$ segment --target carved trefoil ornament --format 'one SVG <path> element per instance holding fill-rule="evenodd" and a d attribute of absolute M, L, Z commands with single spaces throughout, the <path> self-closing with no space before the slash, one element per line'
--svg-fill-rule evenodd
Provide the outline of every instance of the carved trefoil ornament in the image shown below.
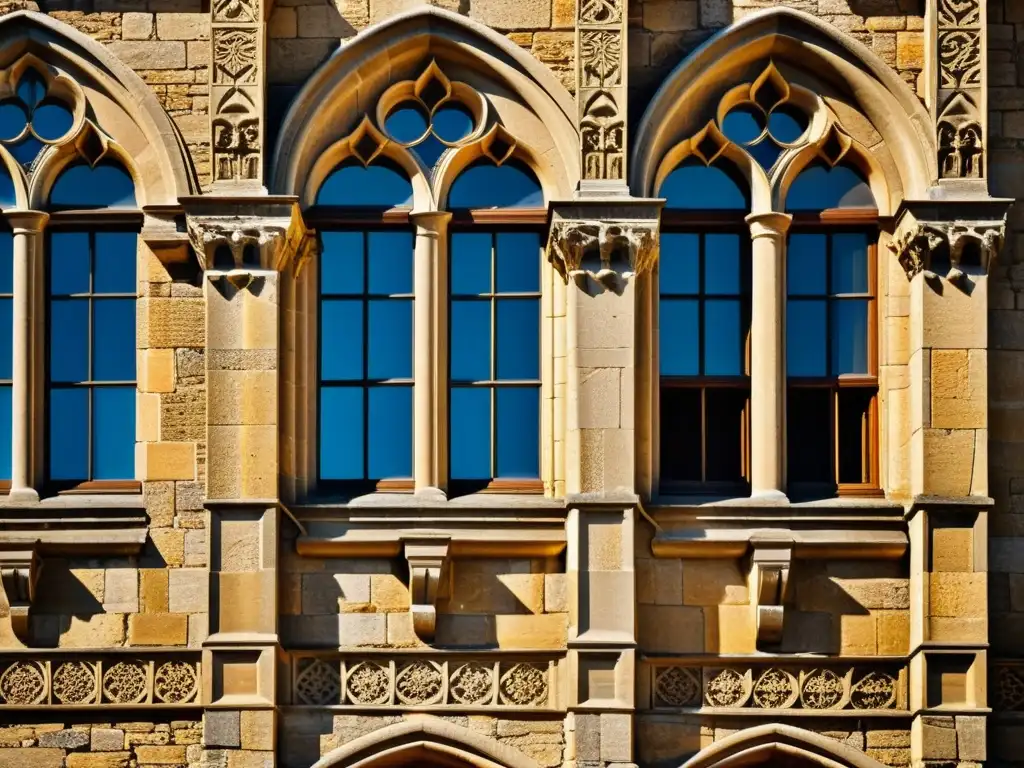
<path fill-rule="evenodd" d="M 626 40 L 625 17 L 622 0 L 581 0 L 578 6 L 576 45 L 578 115 L 581 138 L 581 170 L 585 189 L 591 186 L 601 193 L 624 190 L 626 175 Z"/>
<path fill-rule="evenodd" d="M 935 124 L 938 174 L 940 179 L 981 179 L 985 177 L 986 128 L 980 106 L 986 85 L 986 50 L 982 0 L 937 0 L 937 13 L 932 16 L 935 27 L 929 31 L 933 38 L 937 61 L 934 97 L 931 102 Z"/>

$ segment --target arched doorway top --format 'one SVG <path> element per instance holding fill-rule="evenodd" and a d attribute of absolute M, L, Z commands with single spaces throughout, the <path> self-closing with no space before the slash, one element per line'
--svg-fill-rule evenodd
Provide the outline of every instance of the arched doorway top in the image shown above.
<path fill-rule="evenodd" d="M 536 762 L 514 748 L 446 721 L 427 716 L 420 716 L 374 731 L 337 748 L 320 759 L 312 768 L 364 768 L 424 762 L 442 766 L 474 766 L 478 768 L 537 768 Z"/>
<path fill-rule="evenodd" d="M 680 768 L 737 768 L 760 764 L 770 760 L 797 761 L 829 768 L 884 768 L 882 764 L 855 748 L 816 733 L 786 724 L 765 724 L 742 730 L 717 742 L 698 753 L 683 764 Z"/>
<path fill-rule="evenodd" d="M 903 198 L 925 198 L 936 181 L 935 141 L 930 117 L 922 102 L 906 83 L 868 47 L 815 16 L 788 8 L 777 7 L 753 13 L 713 36 L 679 64 L 659 87 L 642 118 L 634 137 L 631 184 L 635 195 L 651 195 L 661 161 L 676 144 L 701 130 L 725 89 L 752 79 L 769 62 L 799 79 L 805 89 L 837 97 L 865 118 L 893 158 L 893 172 L 899 175 L 889 186 L 902 191 Z"/>

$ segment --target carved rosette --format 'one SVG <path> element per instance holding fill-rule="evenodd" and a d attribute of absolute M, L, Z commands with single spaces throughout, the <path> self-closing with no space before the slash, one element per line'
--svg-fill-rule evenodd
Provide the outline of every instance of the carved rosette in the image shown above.
<path fill-rule="evenodd" d="M 251 187 L 254 191 L 262 188 L 263 110 L 263 47 L 262 10 L 259 0 L 215 0 L 211 5 L 211 123 L 213 184 L 217 186 Z"/>
<path fill-rule="evenodd" d="M 934 16 L 935 23 L 934 36 L 937 59 L 934 108 L 939 179 L 981 179 L 985 177 L 986 134 L 984 121 L 980 111 L 981 99 L 986 86 L 985 45 L 981 0 L 937 0 L 938 11 Z"/>
<path fill-rule="evenodd" d="M 626 17 L 623 0 L 582 0 L 578 4 L 576 47 L 578 114 L 581 138 L 581 168 L 585 188 L 588 182 L 607 182 L 624 186 L 626 177 Z"/>

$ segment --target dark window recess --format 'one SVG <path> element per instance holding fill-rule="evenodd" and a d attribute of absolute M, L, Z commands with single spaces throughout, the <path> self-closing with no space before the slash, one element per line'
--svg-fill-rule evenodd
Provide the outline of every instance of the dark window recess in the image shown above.
<path fill-rule="evenodd" d="M 838 480 L 840 484 L 866 484 L 871 482 L 871 468 L 873 464 L 872 413 L 874 390 L 856 389 L 844 389 L 837 392 L 838 408 Z"/>
<path fill-rule="evenodd" d="M 832 426 L 831 399 L 834 393 L 829 389 L 789 389 L 787 412 L 788 479 L 790 483 L 806 483 L 820 485 L 834 484 L 831 457 L 832 452 L 831 441 Z"/>

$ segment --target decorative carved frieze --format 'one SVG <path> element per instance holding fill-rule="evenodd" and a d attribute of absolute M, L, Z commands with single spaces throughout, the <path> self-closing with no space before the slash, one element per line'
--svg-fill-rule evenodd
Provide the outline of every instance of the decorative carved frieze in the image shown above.
<path fill-rule="evenodd" d="M 450 544 L 449 540 L 422 539 L 404 541 L 404 551 L 410 573 L 410 610 L 416 635 L 425 642 L 433 642 L 436 622 L 436 604 L 442 576 L 448 574 L 447 565 Z"/>
<path fill-rule="evenodd" d="M 218 188 L 226 185 L 255 192 L 262 191 L 264 29 L 259 0 L 216 0 L 211 6 L 211 122 L 213 182 Z"/>
<path fill-rule="evenodd" d="M 1001 662 L 997 661 L 991 665 L 989 675 L 989 690 L 991 694 L 991 706 L 997 712 L 1019 712 L 1024 711 L 1024 662 L 1020 661 Z"/>
<path fill-rule="evenodd" d="M 982 179 L 985 175 L 986 132 L 980 106 L 986 79 L 982 0 L 938 0 L 937 13 L 933 15 L 935 27 L 932 31 L 937 60 L 935 90 L 936 96 L 932 103 L 936 134 L 938 171 L 940 179 Z"/>
<path fill-rule="evenodd" d="M 623 0 L 583 0 L 578 6 L 576 47 L 578 116 L 581 136 L 581 171 L 585 190 L 590 182 L 598 182 L 597 187 L 606 193 L 620 187 L 625 194 L 626 164 L 626 33 Z"/>
<path fill-rule="evenodd" d="M 532 656 L 528 658 L 495 658 L 495 654 L 470 656 L 447 653 L 433 656 L 401 654 L 390 656 L 350 657 L 338 655 L 298 656 L 292 662 L 292 695 L 294 704 L 314 706 L 456 707 L 508 708 L 540 710 L 555 708 L 554 689 L 555 659 Z"/>
<path fill-rule="evenodd" d="M 198 655 L 163 655 L 146 658 L 144 653 L 128 655 L 89 655 L 61 652 L 52 654 L 0 656 L 0 708 L 95 706 L 156 706 L 171 707 L 198 706 L 200 671 Z"/>
<path fill-rule="evenodd" d="M 890 666 L 831 665 L 825 666 L 810 664 L 800 665 L 768 663 L 752 665 L 706 666 L 650 665 L 651 698 L 647 706 L 652 709 L 681 709 L 776 710 L 853 711 L 859 716 L 868 710 L 906 710 L 905 675 L 901 668 Z"/>
<path fill-rule="evenodd" d="M 947 279 L 955 283 L 963 282 L 969 274 L 988 274 L 997 259 L 1005 238 L 1005 201 L 994 200 L 990 206 L 975 212 L 981 215 L 977 218 L 958 218 L 958 213 L 968 216 L 973 212 L 960 205 L 951 204 L 948 211 L 932 203 L 907 203 L 898 218 L 897 226 L 889 246 L 910 280 L 920 272 L 933 279 L 943 270 Z M 950 219 L 943 216 L 948 212 Z"/>
<path fill-rule="evenodd" d="M 39 561 L 34 546 L 26 546 L 22 548 L 0 551 L 0 647 L 12 648 L 24 647 L 23 642 L 28 633 L 29 610 L 35 593 L 35 587 L 39 573 Z"/>

